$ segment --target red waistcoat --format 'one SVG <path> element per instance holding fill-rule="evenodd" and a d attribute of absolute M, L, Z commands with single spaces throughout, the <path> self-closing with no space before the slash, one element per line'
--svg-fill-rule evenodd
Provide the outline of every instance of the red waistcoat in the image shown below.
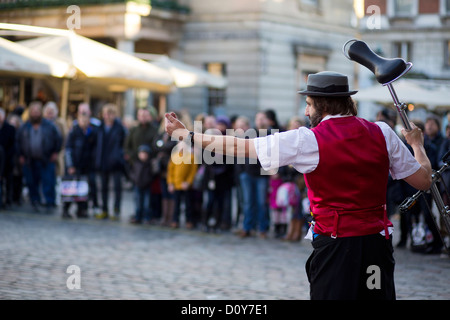
<path fill-rule="evenodd" d="M 352 117 L 333 118 L 322 122 L 316 127 L 312 129 L 318 142 L 319 154 L 319 164 L 314 171 L 304 175 L 312 212 L 315 221 L 314 232 L 320 234 L 333 237 L 346 237 L 368 235 L 378 233 L 384 229 L 388 238 L 387 226 L 393 226 L 387 218 L 385 209 L 387 185 L 389 169 L 389 159 L 385 139 L 380 128 L 375 124 L 358 117 Z"/>

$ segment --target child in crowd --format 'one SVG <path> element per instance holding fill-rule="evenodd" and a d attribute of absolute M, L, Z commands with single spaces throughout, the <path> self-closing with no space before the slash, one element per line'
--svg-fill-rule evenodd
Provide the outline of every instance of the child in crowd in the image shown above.
<path fill-rule="evenodd" d="M 277 204 L 277 192 L 279 188 L 283 183 L 282 177 L 278 173 L 270 176 L 269 189 L 269 201 L 271 212 L 271 219 L 273 222 L 275 237 L 278 238 L 282 237 L 286 231 L 286 220 L 283 216 L 283 208 Z"/>
<path fill-rule="evenodd" d="M 175 202 L 174 207 L 173 217 L 171 225 L 172 228 L 178 228 L 180 220 L 181 206 L 182 201 L 184 202 L 186 223 L 186 228 L 191 229 L 193 228 L 192 211 L 192 200 L 191 189 L 197 170 L 197 164 L 194 163 L 194 157 L 193 148 L 188 147 L 182 142 L 174 147 L 168 166 L 167 173 L 167 183 L 169 192 L 173 193 Z"/>
<path fill-rule="evenodd" d="M 151 148 L 147 145 L 140 145 L 138 148 L 138 157 L 137 161 L 133 162 L 130 173 L 130 177 L 133 182 L 135 187 L 136 203 L 136 208 L 135 217 L 132 218 L 130 222 L 138 224 L 144 222 L 149 224 L 150 218 L 150 188 L 152 180 L 152 167 L 150 159 Z"/>

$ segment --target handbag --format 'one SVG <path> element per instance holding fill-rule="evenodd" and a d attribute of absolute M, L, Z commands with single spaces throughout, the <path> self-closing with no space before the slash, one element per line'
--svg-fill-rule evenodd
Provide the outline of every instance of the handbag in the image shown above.
<path fill-rule="evenodd" d="M 83 177 L 66 176 L 62 178 L 61 185 L 61 202 L 83 202 L 88 201 L 89 191 L 89 185 L 87 179 Z"/>

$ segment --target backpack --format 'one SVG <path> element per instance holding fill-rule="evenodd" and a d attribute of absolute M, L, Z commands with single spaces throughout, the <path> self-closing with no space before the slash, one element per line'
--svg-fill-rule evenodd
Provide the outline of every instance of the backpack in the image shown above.
<path fill-rule="evenodd" d="M 277 206 L 281 208 L 285 208 L 291 206 L 298 206 L 300 202 L 301 195 L 300 192 L 297 187 L 293 182 L 285 182 L 277 189 L 276 198 L 276 202 Z"/>

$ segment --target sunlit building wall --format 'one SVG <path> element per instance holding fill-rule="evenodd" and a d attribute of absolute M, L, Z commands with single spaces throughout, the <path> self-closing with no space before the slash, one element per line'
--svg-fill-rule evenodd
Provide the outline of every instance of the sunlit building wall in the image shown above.
<path fill-rule="evenodd" d="M 79 1 L 73 0 L 69 5 L 78 5 L 80 9 L 80 26 L 75 32 L 130 53 L 143 53 L 164 54 L 198 67 L 226 76 L 229 86 L 225 89 L 213 89 L 202 87 L 176 90 L 163 99 L 155 92 L 147 95 L 133 91 L 124 95 L 124 106 L 129 112 L 145 99 L 158 108 L 171 109 L 187 109 L 194 115 L 200 112 L 248 115 L 252 120 L 256 111 L 272 108 L 277 112 L 282 122 L 287 121 L 292 115 L 303 114 L 304 100 L 296 92 L 305 87 L 307 74 L 325 70 L 332 70 L 348 74 L 353 85 L 354 65 L 342 55 L 342 45 L 356 34 L 356 21 L 352 0 L 197 0 L 157 1 L 139 0 Z M 67 11 L 68 1 L 27 1 L 25 8 L 23 1 L 0 0 L 0 21 L 66 29 L 71 14 Z M 82 100 L 85 92 L 71 92 L 72 102 Z"/>

